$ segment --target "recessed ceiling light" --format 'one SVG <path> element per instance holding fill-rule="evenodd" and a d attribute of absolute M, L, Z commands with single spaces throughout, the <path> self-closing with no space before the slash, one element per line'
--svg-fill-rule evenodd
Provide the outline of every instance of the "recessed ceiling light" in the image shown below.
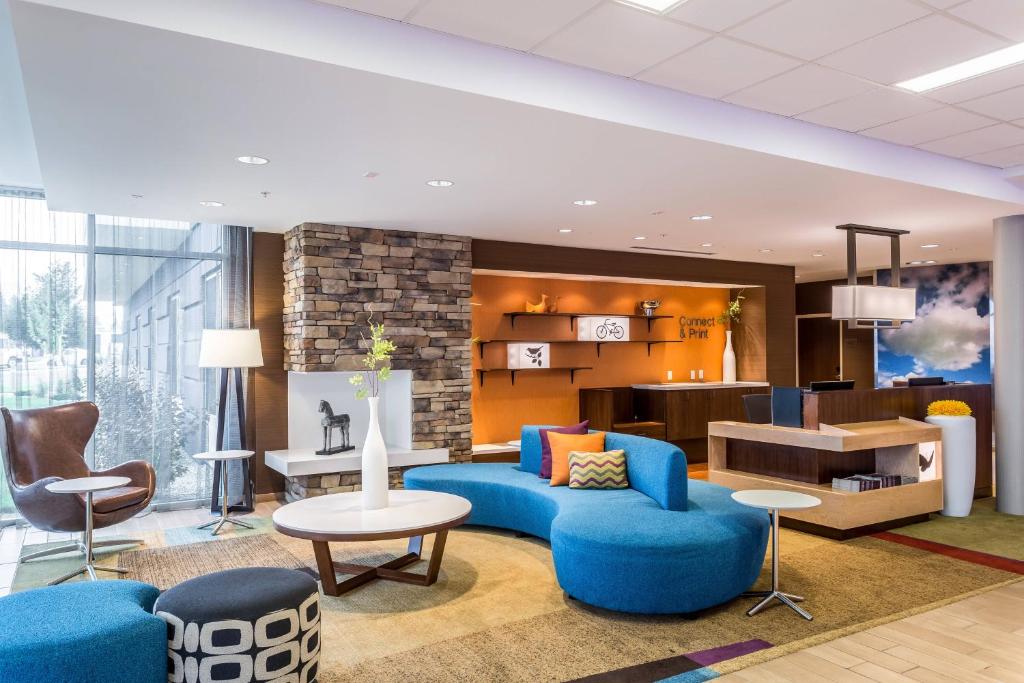
<path fill-rule="evenodd" d="M 379 173 L 375 171 L 368 171 L 363 174 L 363 178 L 371 179 L 375 178 L 379 176 Z"/>
<path fill-rule="evenodd" d="M 710 215 L 696 215 L 689 218 L 694 221 L 699 221 L 710 220 L 714 217 Z"/>
<path fill-rule="evenodd" d="M 131 197 L 134 199 L 140 199 L 144 197 L 144 195 L 140 194 L 131 194 Z"/>
<path fill-rule="evenodd" d="M 1024 62 L 1024 43 L 1020 43 L 921 76 L 897 83 L 896 87 L 920 93 L 947 85 L 979 76 L 986 73 Z"/>
<path fill-rule="evenodd" d="M 652 13 L 663 14 L 687 2 L 689 0 L 616 0 L 621 4 L 638 8 Z"/>
<path fill-rule="evenodd" d="M 633 239 L 638 241 L 647 239 L 646 236 L 634 236 Z"/>
<path fill-rule="evenodd" d="M 761 253 L 765 253 L 765 254 L 769 253 L 773 253 L 773 249 L 763 248 L 758 251 Z"/>
<path fill-rule="evenodd" d="M 596 200 L 588 199 L 580 199 L 573 202 L 574 205 L 587 207 L 595 205 L 598 203 Z"/>
<path fill-rule="evenodd" d="M 563 228 L 558 230 L 559 233 L 565 233 L 563 234 L 572 233 L 574 229 L 567 228 Z"/>
<path fill-rule="evenodd" d="M 823 257 L 825 254 L 822 252 L 818 251 L 811 254 L 814 257 Z"/>
<path fill-rule="evenodd" d="M 236 157 L 237 161 L 244 164 L 257 165 L 263 165 L 269 163 L 269 159 L 260 156 L 252 155 L 244 155 Z"/>
<path fill-rule="evenodd" d="M 225 205 L 222 202 L 210 200 L 204 200 L 199 202 L 200 205 L 206 207 L 221 207 Z"/>
<path fill-rule="evenodd" d="M 448 188 L 453 186 L 454 182 L 450 180 L 440 179 L 427 180 L 426 183 L 429 186 L 439 188 Z"/>
<path fill-rule="evenodd" d="M 707 242 L 703 243 L 701 243 L 700 246 L 705 248 L 709 248 L 713 246 L 713 243 Z"/>
<path fill-rule="evenodd" d="M 935 264 L 938 262 L 934 260 L 927 260 L 923 262 L 925 263 L 923 264 L 929 264 L 927 265 Z"/>
<path fill-rule="evenodd" d="M 922 265 L 925 261 L 919 260 L 908 261 L 908 265 Z"/>
<path fill-rule="evenodd" d="M 940 247 L 941 245 L 937 243 L 929 243 L 931 244 L 927 244 L 921 245 L 921 248 L 926 249 L 931 249 Z"/>

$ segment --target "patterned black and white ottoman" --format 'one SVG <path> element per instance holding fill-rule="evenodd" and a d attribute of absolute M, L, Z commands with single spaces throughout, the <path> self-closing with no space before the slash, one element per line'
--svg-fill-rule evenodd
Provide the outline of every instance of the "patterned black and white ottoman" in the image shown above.
<path fill-rule="evenodd" d="M 320 647 L 319 589 L 315 579 L 299 571 L 277 568 L 244 568 L 218 572 L 186 581 L 163 593 L 156 602 L 153 612 L 168 623 L 169 682 L 178 683 L 247 683 L 251 681 L 271 681 L 277 683 L 312 683 L 316 682 Z"/>

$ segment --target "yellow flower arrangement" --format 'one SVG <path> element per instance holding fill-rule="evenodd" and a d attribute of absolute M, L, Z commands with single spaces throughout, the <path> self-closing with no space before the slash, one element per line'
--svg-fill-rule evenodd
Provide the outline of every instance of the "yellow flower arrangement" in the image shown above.
<path fill-rule="evenodd" d="M 972 416 L 972 411 L 968 404 L 962 401 L 956 400 L 938 400 L 928 404 L 927 413 L 930 416 Z"/>

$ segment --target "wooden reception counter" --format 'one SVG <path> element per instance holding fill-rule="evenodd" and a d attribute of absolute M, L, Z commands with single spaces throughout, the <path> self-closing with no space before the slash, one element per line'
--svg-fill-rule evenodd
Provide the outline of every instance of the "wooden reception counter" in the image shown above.
<path fill-rule="evenodd" d="M 832 425 L 822 424 L 816 429 L 791 428 L 729 421 L 713 422 L 708 425 L 709 481 L 735 489 L 780 489 L 809 494 L 821 499 L 822 505 L 814 509 L 782 512 L 782 524 L 836 538 L 846 538 L 924 519 L 942 507 L 942 478 L 869 491 L 853 492 L 832 489 L 832 478 L 877 472 L 914 477 L 920 474 L 918 444 L 941 440 L 941 429 L 933 425 L 904 417 L 894 419 Z"/>

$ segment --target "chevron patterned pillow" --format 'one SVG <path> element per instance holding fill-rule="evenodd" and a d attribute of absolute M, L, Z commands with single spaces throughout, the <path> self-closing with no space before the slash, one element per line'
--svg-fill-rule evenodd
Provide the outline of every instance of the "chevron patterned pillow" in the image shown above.
<path fill-rule="evenodd" d="M 569 464 L 570 470 L 569 487 L 579 489 L 623 489 L 629 487 L 626 468 L 626 458 L 624 450 L 619 449 L 605 452 L 587 452 L 573 451 L 569 453 Z"/>

